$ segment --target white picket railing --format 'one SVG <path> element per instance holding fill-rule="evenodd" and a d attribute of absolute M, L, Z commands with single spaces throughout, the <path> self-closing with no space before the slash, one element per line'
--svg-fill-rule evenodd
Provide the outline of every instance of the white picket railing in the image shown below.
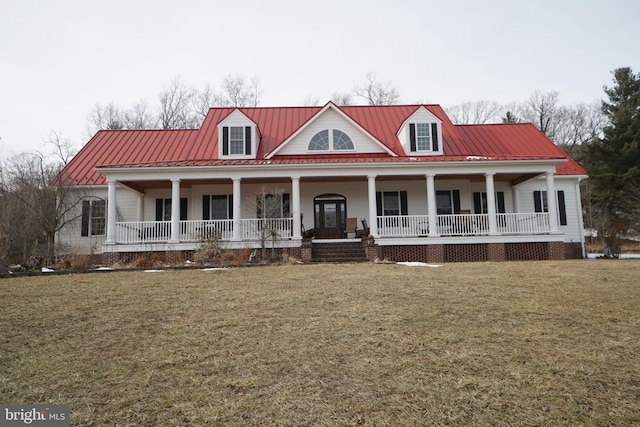
<path fill-rule="evenodd" d="M 489 214 L 454 214 L 452 215 L 438 215 L 436 219 L 437 225 L 435 234 L 442 236 L 456 236 L 489 235 Z M 428 216 L 422 215 L 400 215 L 396 216 L 377 216 L 378 234 L 382 237 L 417 237 L 429 235 Z M 549 233 L 549 213 L 510 213 L 508 214 L 498 214 L 496 218 L 498 234 L 540 234 Z"/>
<path fill-rule="evenodd" d="M 116 243 L 127 244 L 166 242 L 171 238 L 171 221 L 139 221 L 135 222 L 117 222 Z M 496 214 L 497 234 L 510 234 L 521 235 L 550 233 L 549 213 L 510 213 L 508 214 Z M 489 235 L 489 216 L 485 214 L 455 214 L 453 215 L 438 215 L 436 233 L 441 236 L 452 236 Z M 377 216 L 378 233 L 380 237 L 424 237 L 429 235 L 429 221 L 427 215 L 398 215 L 394 216 Z M 257 240 L 288 239 L 292 237 L 293 218 L 274 218 L 272 219 L 242 219 L 240 236 L 244 240 Z M 198 242 L 214 236 L 221 240 L 227 241 L 233 238 L 234 220 L 189 220 L 180 222 L 180 242 Z"/>
<path fill-rule="evenodd" d="M 242 228 L 243 231 L 242 236 L 244 240 L 262 240 L 283 239 L 287 239 L 292 236 L 293 218 L 266 218 L 264 219 L 245 219 L 241 220 Z"/>
<path fill-rule="evenodd" d="M 549 213 L 517 213 L 513 214 L 497 214 L 498 231 L 502 234 L 540 234 L 549 233 L 550 229 L 549 220 Z"/>

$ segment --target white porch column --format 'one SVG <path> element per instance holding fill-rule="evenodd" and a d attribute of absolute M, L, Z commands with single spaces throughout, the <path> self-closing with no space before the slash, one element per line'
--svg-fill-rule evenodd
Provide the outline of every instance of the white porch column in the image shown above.
<path fill-rule="evenodd" d="M 171 179 L 172 187 L 171 200 L 172 198 L 171 209 L 171 235 L 170 242 L 176 243 L 180 241 L 180 179 Z"/>
<path fill-rule="evenodd" d="M 116 216 L 117 214 L 116 195 L 117 181 L 109 179 L 107 182 L 108 186 L 108 196 L 107 204 L 108 208 L 107 215 L 107 233 L 106 244 L 117 244 Z"/>
<path fill-rule="evenodd" d="M 489 235 L 498 235 L 497 224 L 496 207 L 495 198 L 494 177 L 495 173 L 485 173 L 486 191 L 488 217 L 489 221 Z"/>
<path fill-rule="evenodd" d="M 428 235 L 431 237 L 435 237 L 439 236 L 437 228 L 437 207 L 436 203 L 435 180 L 435 174 L 426 174 L 427 196 L 428 220 Z"/>
<path fill-rule="evenodd" d="M 549 217 L 550 233 L 555 234 L 559 233 L 558 224 L 557 198 L 556 194 L 554 177 L 554 173 L 546 173 L 547 197 L 547 201 Z"/>
<path fill-rule="evenodd" d="M 370 235 L 375 238 L 379 237 L 378 233 L 377 224 L 377 216 L 376 193 L 376 182 L 375 184 L 376 175 L 367 175 L 368 183 L 368 191 L 369 213 L 369 221 Z"/>
<path fill-rule="evenodd" d="M 301 234 L 300 199 L 300 176 L 292 176 L 292 208 L 293 222 L 292 239 L 297 240 L 301 240 L 302 238 Z"/>
<path fill-rule="evenodd" d="M 138 198 L 137 217 L 137 221 L 143 221 L 144 219 L 144 193 L 138 193 Z"/>
<path fill-rule="evenodd" d="M 242 241 L 241 218 L 241 178 L 233 178 L 233 232 L 232 241 Z"/>

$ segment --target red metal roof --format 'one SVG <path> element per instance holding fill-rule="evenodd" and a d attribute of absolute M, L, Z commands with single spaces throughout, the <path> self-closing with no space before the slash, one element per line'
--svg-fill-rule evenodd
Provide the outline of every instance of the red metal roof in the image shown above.
<path fill-rule="evenodd" d="M 556 167 L 556 173 L 560 175 L 586 175 L 586 171 L 549 139 L 531 123 L 518 123 L 514 124 L 459 125 L 455 126 L 459 132 L 468 144 L 475 155 L 492 157 L 507 156 L 546 156 L 550 158 L 557 157 L 566 158 L 568 161 Z"/>
<path fill-rule="evenodd" d="M 443 156 L 407 156 L 396 134 L 404 122 L 421 106 L 417 105 L 382 106 L 348 106 L 338 107 L 331 104 L 355 122 L 392 151 L 397 157 L 386 154 L 329 155 L 317 154 L 294 156 L 276 155 L 266 161 L 265 156 L 277 148 L 306 123 L 313 119 L 324 107 L 298 107 L 242 108 L 238 109 L 257 125 L 261 136 L 256 160 L 222 160 L 218 158 L 218 124 L 233 112 L 234 108 L 211 108 L 199 130 L 137 130 L 99 131 L 73 159 L 66 168 L 66 182 L 84 185 L 105 184 L 104 176 L 94 170 L 98 166 L 125 167 L 244 165 L 269 164 L 353 163 L 374 162 L 428 162 L 486 160 L 569 159 L 556 168 L 557 173 L 563 175 L 586 175 L 585 171 L 533 125 L 525 124 L 454 125 L 439 105 L 423 105 L 428 110 L 442 121 Z"/>
<path fill-rule="evenodd" d="M 93 137 L 68 164 L 63 172 L 65 182 L 77 185 L 97 185 L 106 183 L 104 175 L 94 171 L 97 166 L 107 164 L 117 165 L 126 164 L 147 163 L 183 159 L 197 134 L 199 130 L 103 130 L 96 133 Z"/>

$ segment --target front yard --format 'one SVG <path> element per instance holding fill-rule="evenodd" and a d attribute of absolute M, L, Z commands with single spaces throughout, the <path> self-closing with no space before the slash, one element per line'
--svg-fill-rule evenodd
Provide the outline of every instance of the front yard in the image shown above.
<path fill-rule="evenodd" d="M 72 425 L 395 425 L 635 425 L 640 424 L 640 263 L 636 260 L 545 262 L 457 263 L 435 268 L 364 264 L 338 265 L 295 265 L 200 271 L 131 272 L 32 277 L 0 280 L 0 403 L 69 403 Z"/>

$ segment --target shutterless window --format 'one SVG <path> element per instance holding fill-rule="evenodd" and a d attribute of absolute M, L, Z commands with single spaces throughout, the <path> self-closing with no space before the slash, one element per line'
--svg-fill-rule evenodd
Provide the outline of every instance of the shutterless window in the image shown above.
<path fill-rule="evenodd" d="M 416 123 L 416 143 L 418 151 L 427 151 L 431 150 L 430 131 L 430 125 L 427 123 Z"/>
<path fill-rule="evenodd" d="M 244 127 L 229 127 L 229 144 L 230 154 L 244 154 L 245 142 L 244 138 L 245 132 Z"/>
<path fill-rule="evenodd" d="M 105 235 L 106 229 L 106 202 L 103 200 L 84 200 L 82 203 L 82 213 L 81 236 Z"/>
<path fill-rule="evenodd" d="M 329 151 L 333 150 L 335 151 L 354 150 L 355 147 L 353 142 L 347 134 L 337 129 L 332 129 L 330 133 L 328 128 L 315 134 L 311 139 L 308 146 L 308 151 Z"/>
<path fill-rule="evenodd" d="M 333 132 L 333 150 L 354 150 L 354 145 L 352 141 L 349 136 L 340 130 L 334 129 Z"/>

